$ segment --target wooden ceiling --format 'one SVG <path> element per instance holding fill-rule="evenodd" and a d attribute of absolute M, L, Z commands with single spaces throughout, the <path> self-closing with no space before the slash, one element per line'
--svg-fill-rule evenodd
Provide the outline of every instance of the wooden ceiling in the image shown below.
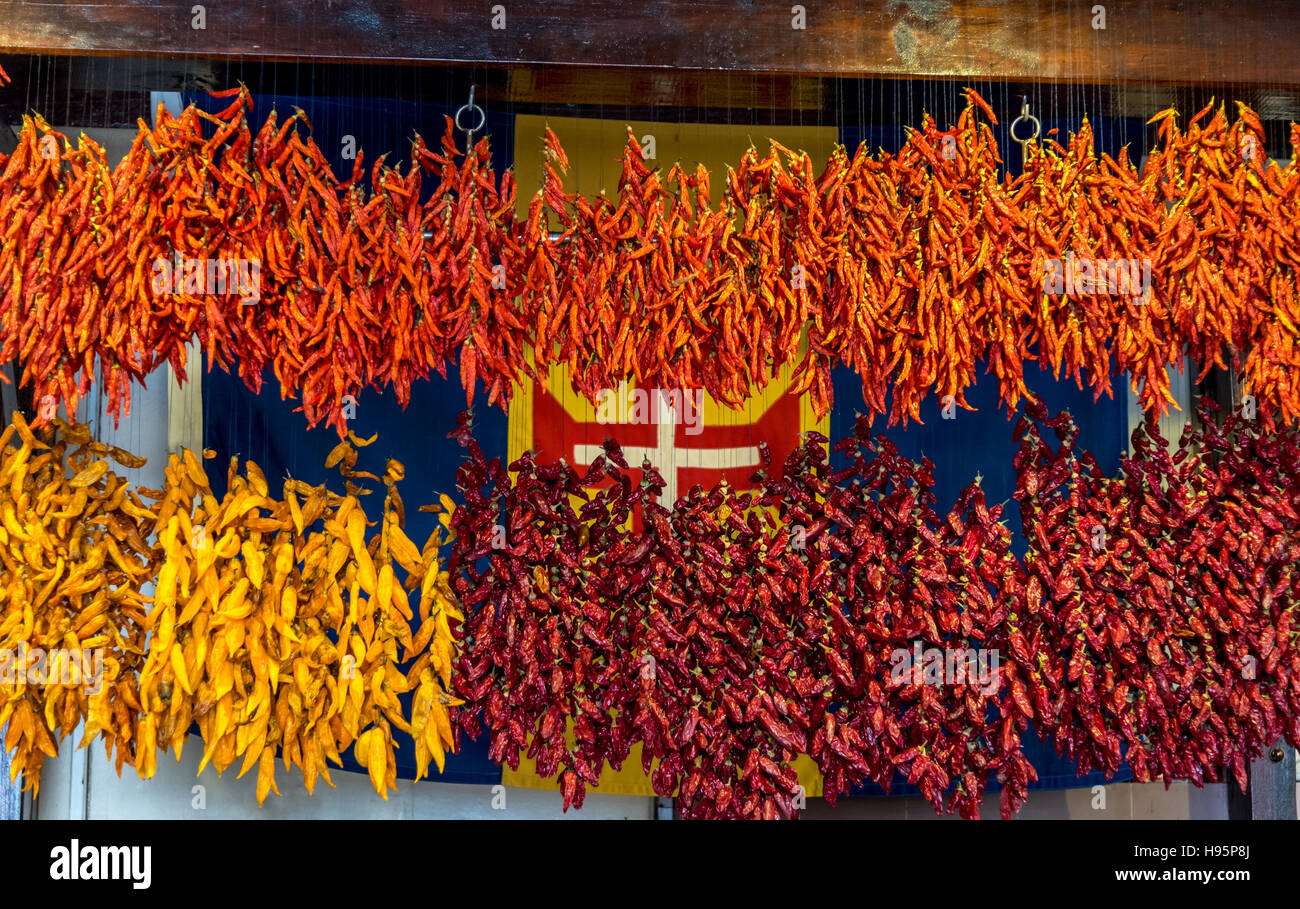
<path fill-rule="evenodd" d="M 492 29 L 492 2 L 470 5 L 425 0 L 223 0 L 205 5 L 206 29 L 192 29 L 194 0 L 0 2 L 0 61 L 14 81 L 0 92 L 0 121 L 12 122 L 31 109 L 67 126 L 130 126 L 150 113 L 150 92 L 219 89 L 245 82 L 254 92 L 463 102 L 472 83 L 480 103 L 518 113 L 781 125 L 811 123 L 914 124 L 925 109 L 941 120 L 956 113 L 963 85 L 984 93 L 1002 114 L 1028 95 L 1040 116 L 1090 115 L 1145 119 L 1165 106 L 1195 112 L 1213 97 L 1250 103 L 1265 121 L 1271 155 L 1289 157 L 1289 122 L 1300 118 L 1300 56 L 1289 47 L 1300 28 L 1300 0 L 1238 0 L 1231 4 L 1185 0 L 1110 0 L 1103 30 L 1090 2 L 1070 0 L 836 0 L 806 4 L 806 29 L 792 29 L 791 3 L 753 0 L 601 2 L 590 0 L 506 5 L 506 29 Z"/>
<path fill-rule="evenodd" d="M 1300 85 L 1300 60 L 1293 43 L 1300 30 L 1300 3 L 1293 0 L 1114 0 L 1100 5 L 1089 0 L 820 0 L 799 5 L 755 0 L 576 0 L 523 3 L 450 3 L 445 0 L 221 0 L 197 6 L 192 0 L 121 0 L 114 2 L 0 0 L 1 52 L 312 61 L 377 61 L 510 66 L 623 67 L 713 72 L 1006 80 L 1045 82 L 1182 84 L 1206 81 L 1250 85 Z"/>

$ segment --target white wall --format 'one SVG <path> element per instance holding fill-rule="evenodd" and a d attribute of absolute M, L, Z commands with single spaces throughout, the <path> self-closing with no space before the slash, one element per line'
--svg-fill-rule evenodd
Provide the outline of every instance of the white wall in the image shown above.
<path fill-rule="evenodd" d="M 296 768 L 289 772 L 278 761 L 275 780 L 283 798 L 271 794 L 260 808 L 255 797 L 256 768 L 241 780 L 235 780 L 238 764 L 231 766 L 222 779 L 210 766 L 199 780 L 195 775 L 203 748 L 196 736 L 189 741 L 179 764 L 171 756 L 161 757 L 155 777 L 142 782 L 128 766 L 119 781 L 101 746 L 95 748 L 89 764 L 89 782 L 84 791 L 73 777 L 74 763 L 65 755 L 46 764 L 38 806 L 39 818 L 204 820 L 307 819 L 630 819 L 643 820 L 651 818 L 652 800 L 638 797 L 588 796 L 582 809 L 563 813 L 560 792 L 478 785 L 398 781 L 398 793 L 390 792 L 387 803 L 374 792 L 366 775 L 331 768 L 334 790 L 320 780 L 314 796 L 308 797 Z"/>
<path fill-rule="evenodd" d="M 7 751 L 0 747 L 0 821 L 19 819 L 21 800 L 19 789 L 14 785 L 10 783 L 10 757 Z"/>
<path fill-rule="evenodd" d="M 1128 819 L 1203 820 L 1227 819 L 1227 794 L 1225 784 L 1208 784 L 1201 790 L 1188 783 L 1178 782 L 1167 789 L 1160 783 L 1118 783 L 1099 788 L 1104 798 L 1090 788 L 1030 792 L 1028 800 L 1014 818 L 1018 820 L 1065 819 L 1087 819 L 1124 820 Z M 878 819 L 921 820 L 940 819 L 928 802 L 918 797 L 880 797 L 856 799 L 842 799 L 834 810 L 821 799 L 811 800 L 804 815 L 807 819 Z M 1001 816 L 997 793 L 988 793 L 981 806 L 981 820 L 995 820 Z"/>

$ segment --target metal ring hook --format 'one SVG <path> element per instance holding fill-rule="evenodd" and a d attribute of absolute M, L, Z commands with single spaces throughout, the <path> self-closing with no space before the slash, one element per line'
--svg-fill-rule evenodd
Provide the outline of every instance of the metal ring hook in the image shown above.
<path fill-rule="evenodd" d="M 467 134 L 467 143 L 466 154 L 473 148 L 473 135 L 483 128 L 486 122 L 486 114 L 483 109 L 474 103 L 475 85 L 470 86 L 468 103 L 459 108 L 454 117 L 454 125 Z M 478 123 L 472 127 L 467 127 L 461 123 L 461 115 L 468 111 L 478 113 Z"/>
<path fill-rule="evenodd" d="M 1039 138 L 1041 127 L 1040 121 L 1030 113 L 1027 98 L 1022 98 L 1022 107 L 1020 115 L 1010 125 L 1009 129 L 1010 137 L 1022 145 L 1022 155 L 1026 154 L 1028 145 Z M 1017 138 L 1015 131 L 1016 127 L 1022 120 L 1033 124 L 1033 134 L 1024 139 Z"/>

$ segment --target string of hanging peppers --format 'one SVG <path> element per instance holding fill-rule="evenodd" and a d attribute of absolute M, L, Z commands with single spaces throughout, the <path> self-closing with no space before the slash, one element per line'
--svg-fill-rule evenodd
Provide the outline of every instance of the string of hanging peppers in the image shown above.
<path fill-rule="evenodd" d="M 25 118 L 18 148 L 0 163 L 0 358 L 19 358 L 37 399 L 74 406 L 100 368 L 113 414 L 129 407 L 130 386 L 166 361 L 184 375 L 186 343 L 197 337 L 208 359 L 259 390 L 268 369 L 313 425 L 323 420 L 344 433 L 343 399 L 390 386 L 405 404 L 412 382 L 457 365 L 468 401 L 480 383 L 495 404 L 548 363 L 565 362 L 574 385 L 589 398 L 627 378 L 656 387 L 702 387 L 718 400 L 737 405 L 784 365 L 798 364 L 795 392 L 809 391 L 818 414 L 831 404 L 830 369 L 839 362 L 858 372 L 869 411 L 906 423 L 932 392 L 961 405 L 982 361 L 996 376 L 1007 408 L 1029 395 L 1023 371 L 1028 360 L 1107 395 L 1116 372 L 1128 374 L 1148 412 L 1172 403 L 1165 367 L 1191 352 L 1204 369 L 1231 361 L 1262 405 L 1265 422 L 1300 414 L 1295 224 L 1300 213 L 1300 155 L 1283 169 L 1266 158 L 1261 121 L 1242 104 L 1236 122 L 1209 105 L 1180 130 L 1171 109 L 1156 116 L 1158 144 L 1139 172 L 1126 157 L 1097 156 L 1087 122 L 1067 143 L 1031 146 L 1021 175 L 1003 173 L 989 107 L 972 91 L 953 131 L 943 133 L 928 116 L 896 154 L 836 151 L 818 175 L 809 156 L 774 145 L 764 157 L 751 149 L 715 188 L 707 171 L 653 170 L 630 135 L 616 194 L 587 198 L 564 190 L 568 158 L 550 133 L 542 184 L 523 218 L 515 215 L 515 176 L 493 174 L 487 139 L 460 155 L 449 123 L 439 148 L 415 138 L 406 172 L 357 157 L 349 179 L 338 180 L 300 113 L 251 125 L 249 93 L 232 89 L 230 106 L 213 116 L 192 106 L 175 119 L 163 109 L 114 169 L 89 138 L 75 145 L 36 116 Z"/>
<path fill-rule="evenodd" d="M 455 511 L 449 571 L 468 616 L 452 686 L 465 701 L 458 727 L 476 737 L 486 726 L 492 758 L 516 767 L 523 750 L 543 777 L 558 776 L 565 803 L 579 805 L 606 765 L 618 769 L 638 743 L 656 793 L 677 796 L 684 817 L 791 817 L 799 792 L 793 760 L 806 753 L 818 764 L 829 801 L 867 779 L 887 788 L 900 775 L 937 809 L 975 818 L 990 778 L 1000 781 L 1003 817 L 1019 809 L 1036 774 L 1020 743 L 1029 726 L 1085 771 L 1100 769 L 1110 778 L 1126 759 L 1136 779 L 1216 781 L 1225 767 L 1245 786 L 1246 764 L 1281 737 L 1300 745 L 1300 648 L 1296 639 L 1297 579 L 1288 561 L 1300 536 L 1300 436 L 1236 417 L 1185 431 L 1172 458 L 1153 419 L 1134 435 L 1134 451 L 1114 477 L 1102 474 L 1093 455 L 1073 449 L 1077 432 L 1067 412 L 1052 419 L 1036 404 L 1017 425 L 1016 486 L 1028 551 L 1023 563 L 1013 556 L 1001 506 L 987 504 L 978 482 L 964 489 L 948 515 L 936 513 L 931 462 L 910 462 L 860 417 L 855 436 L 837 444 L 849 466 L 833 472 L 821 436 L 810 434 L 777 474 L 763 468 L 757 493 L 694 489 L 670 510 L 656 502 L 664 480 L 648 463 L 635 484 L 615 442 L 584 474 L 565 464 L 538 465 L 528 453 L 508 468 L 483 456 L 464 417 L 456 434 L 468 454 L 457 481 L 467 504 Z M 1042 438 L 1046 426 L 1062 441 L 1055 449 Z"/>
<path fill-rule="evenodd" d="M 939 809 L 975 817 L 990 779 L 999 780 L 1003 815 L 1019 809 L 1036 774 L 1020 748 L 1029 726 L 1085 771 L 1115 772 L 1125 760 L 1137 779 L 1216 781 L 1226 767 L 1244 785 L 1247 764 L 1280 737 L 1300 745 L 1300 650 L 1295 639 L 1296 578 L 1286 559 L 1300 540 L 1300 431 L 1271 432 L 1239 416 L 1186 429 L 1173 456 L 1149 421 L 1115 476 L 1103 475 L 1091 453 L 1074 451 L 1075 425 L 1036 406 L 1017 424 L 1016 487 L 1028 553 L 1016 560 L 1001 510 L 972 483 L 944 517 L 934 511 L 932 464 L 908 461 L 861 419 L 855 435 L 837 445 L 848 466 L 832 471 L 822 437 L 811 433 L 777 474 L 764 468 L 757 493 L 694 489 L 670 511 L 655 501 L 664 481 L 651 466 L 635 484 L 615 442 L 586 472 L 522 457 L 510 470 L 483 457 L 464 417 L 456 435 L 469 454 L 457 477 L 466 504 L 441 516 L 454 537 L 446 572 L 438 564 L 439 532 L 419 551 L 402 531 L 401 466 L 389 460 L 382 477 L 355 469 L 357 450 L 346 440 L 327 459 L 347 478 L 347 496 L 289 479 L 276 499 L 255 465 L 229 466 L 227 495 L 217 502 L 197 457 L 173 456 L 162 491 L 129 487 L 106 463 L 140 466 L 141 458 L 91 440 L 85 427 L 56 422 L 58 437 L 17 420 L 0 439 L 0 591 L 0 719 L 15 766 L 35 788 L 42 762 L 84 720 L 83 746 L 100 737 L 111 760 L 152 777 L 158 751 L 181 750 L 194 722 L 204 744 L 203 766 L 258 768 L 258 800 L 275 790 L 274 757 L 301 768 L 308 791 L 349 746 L 382 796 L 395 783 L 394 729 L 414 736 L 419 775 L 486 724 L 492 759 L 515 767 L 526 752 L 544 777 L 558 775 L 566 803 L 579 805 L 605 765 L 620 767 L 637 743 L 656 792 L 677 796 L 687 817 L 774 817 L 795 812 L 797 754 L 814 758 L 830 801 L 866 779 L 887 787 L 901 774 Z M 357 479 L 385 484 L 382 526 L 368 538 Z M 418 631 L 406 592 L 420 590 Z M 409 714 L 396 697 L 415 692 Z"/>
<path fill-rule="evenodd" d="M 1061 440 L 1056 452 L 1044 442 L 1038 422 L 1018 425 L 1017 490 L 1028 547 L 1026 609 L 1008 626 L 1012 654 L 1024 660 L 1027 674 L 1012 685 L 1018 707 L 1061 752 L 1077 759 L 1081 773 L 1096 767 L 1112 774 L 1123 755 L 1138 778 L 1217 780 L 1217 767 L 1229 767 L 1244 790 L 1247 764 L 1284 734 L 1293 745 L 1300 741 L 1300 642 L 1294 629 L 1300 594 L 1292 564 L 1300 517 L 1300 437 L 1295 430 L 1273 433 L 1238 415 L 1216 424 L 1205 399 L 1198 424 L 1186 428 L 1173 455 L 1151 419 L 1133 435 L 1134 456 L 1123 458 L 1119 476 L 1105 477 L 1092 454 L 1074 451 L 1077 430 L 1067 413 L 1048 421 L 1040 408 L 1030 413 Z"/>
<path fill-rule="evenodd" d="M 238 760 L 240 777 L 256 767 L 258 803 L 275 791 L 274 759 L 299 768 L 310 794 L 349 747 L 385 800 L 396 779 L 394 729 L 413 736 L 419 778 L 455 746 L 450 712 L 459 701 L 448 694 L 454 647 L 451 622 L 462 619 L 439 566 L 440 530 L 420 549 L 403 533 L 404 509 L 396 487 L 404 468 L 390 459 L 382 477 L 354 469 L 358 452 L 345 440 L 329 457 L 347 480 L 346 496 L 290 479 L 277 499 L 256 464 L 230 464 L 226 496 L 215 499 L 200 461 L 189 451 L 171 457 L 162 491 L 131 486 L 109 468 L 108 458 L 133 468 L 145 460 L 92 440 L 87 427 L 58 421 L 39 438 L 18 415 L 0 439 L 0 562 L 0 728 L 7 728 L 4 747 L 15 754 L 10 772 L 36 792 L 43 762 L 84 721 L 83 748 L 99 737 L 119 773 L 128 764 L 145 780 L 155 775 L 158 751 L 180 754 L 194 724 L 204 747 L 199 773 L 210 763 L 221 773 Z M 386 491 L 378 531 L 369 537 L 356 478 L 382 482 Z M 406 591 L 419 589 L 418 626 Z M 408 708 L 398 698 L 414 691 Z"/>

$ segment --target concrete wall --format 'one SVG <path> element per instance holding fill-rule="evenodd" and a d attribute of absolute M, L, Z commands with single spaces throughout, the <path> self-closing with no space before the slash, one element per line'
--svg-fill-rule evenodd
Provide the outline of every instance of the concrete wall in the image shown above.
<path fill-rule="evenodd" d="M 8 752 L 0 747 L 0 821 L 18 819 L 20 814 L 21 797 L 17 786 L 10 782 L 10 757 Z"/>
<path fill-rule="evenodd" d="M 1176 782 L 1167 789 L 1160 783 L 1121 783 L 1099 788 L 1100 792 L 1089 789 L 1031 791 L 1028 799 L 1014 820 L 1228 820 L 1228 784 L 1208 784 L 1199 789 L 1187 782 Z M 807 820 L 842 820 L 865 819 L 916 820 L 957 819 L 953 817 L 940 818 L 926 801 L 918 797 L 880 797 L 876 798 L 843 799 L 833 808 L 821 799 L 811 799 L 801 817 Z M 998 798 L 993 794 L 986 798 L 981 808 L 981 820 L 996 820 L 1000 818 Z M 1300 783 L 1296 783 L 1297 800 L 1300 801 Z"/>
<path fill-rule="evenodd" d="M 563 813 L 560 792 L 474 785 L 400 781 L 386 803 L 374 792 L 366 775 L 332 769 L 333 789 L 320 780 L 314 796 L 308 797 L 296 768 L 286 772 L 282 763 L 277 764 L 276 781 L 283 798 L 271 794 L 260 808 L 255 800 L 255 770 L 236 781 L 237 764 L 220 779 L 211 767 L 197 780 L 195 773 L 203 749 L 196 737 L 187 746 L 180 762 L 161 757 L 155 778 L 142 782 L 130 767 L 124 767 L 121 780 L 98 747 L 88 763 L 88 779 L 81 785 L 87 766 L 65 755 L 47 762 L 36 812 L 41 819 L 163 819 L 167 820 L 348 819 L 613 819 L 650 820 L 653 799 L 617 796 L 588 797 L 582 810 Z"/>
<path fill-rule="evenodd" d="M 36 812 L 41 819 L 432 819 L 595 819 L 652 820 L 655 800 L 641 797 L 589 794 L 582 809 L 563 813 L 559 792 L 502 787 L 399 781 L 399 790 L 385 803 L 374 792 L 366 775 L 333 770 L 334 790 L 321 781 L 314 796 L 308 797 L 296 771 L 285 772 L 282 764 L 277 765 L 277 784 L 284 797 L 270 796 L 260 809 L 254 796 L 254 772 L 237 781 L 234 767 L 221 779 L 209 768 L 201 779 L 194 777 L 202 746 L 193 740 L 179 763 L 165 759 L 153 780 L 141 782 L 127 766 L 120 781 L 100 749 L 93 752 L 88 763 L 65 754 L 47 762 Z M 1172 785 L 1124 783 L 1103 787 L 1104 800 L 1092 789 L 1033 792 L 1015 819 L 1140 820 L 1222 820 L 1227 818 L 1227 785 L 1210 783 L 1200 790 L 1185 782 Z M 940 820 L 925 800 L 909 797 L 841 799 L 834 809 L 822 799 L 811 799 L 801 816 L 805 820 Z M 982 819 L 993 820 L 999 817 L 998 799 L 991 795 L 983 805 Z M 80 784 L 88 766 L 87 786 Z"/>

